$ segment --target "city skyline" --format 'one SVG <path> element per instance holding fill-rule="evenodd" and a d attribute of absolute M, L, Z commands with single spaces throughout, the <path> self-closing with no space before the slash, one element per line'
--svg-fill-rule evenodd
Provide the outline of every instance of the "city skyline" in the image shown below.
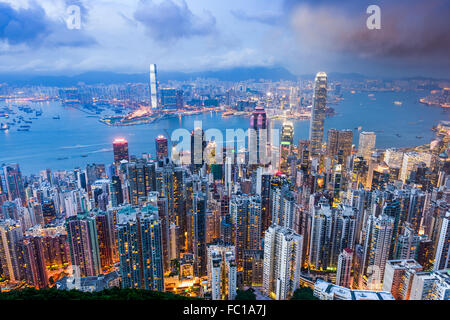
<path fill-rule="evenodd" d="M 166 315 L 273 315 L 275 308 L 265 308 L 268 300 L 289 300 L 298 312 L 298 300 L 450 300 L 450 79 L 448 2 L 441 0 L 425 3 L 418 0 L 380 1 L 374 4 L 359 0 L 338 3 L 330 0 L 227 1 L 187 0 L 0 0 L 0 300 L 127 300 L 126 313 L 134 300 L 190 300 L 159 307 Z M 214 305 L 219 299 L 229 301 L 220 309 Z"/>

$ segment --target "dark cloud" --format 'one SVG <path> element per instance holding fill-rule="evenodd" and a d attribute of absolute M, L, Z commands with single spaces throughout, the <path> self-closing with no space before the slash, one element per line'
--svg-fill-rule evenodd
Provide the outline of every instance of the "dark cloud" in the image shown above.
<path fill-rule="evenodd" d="M 359 3 L 351 0 L 346 7 L 341 3 L 337 5 L 330 1 L 319 1 L 303 4 L 293 0 L 287 0 L 284 7 L 292 12 L 291 21 L 301 45 L 316 49 L 325 49 L 331 52 L 343 53 L 368 60 L 380 61 L 389 60 L 399 62 L 403 64 L 408 63 L 416 64 L 421 63 L 443 64 L 450 65 L 450 22 L 448 18 L 450 11 L 450 2 L 442 0 L 434 0 L 425 2 L 417 0 L 403 1 L 376 1 L 381 10 L 381 30 L 369 30 L 366 26 L 366 20 L 369 16 L 365 10 L 371 3 L 363 1 Z"/>
<path fill-rule="evenodd" d="M 96 43 L 95 39 L 85 33 L 81 30 L 69 30 L 63 20 L 57 21 L 51 20 L 46 14 L 44 9 L 33 1 L 30 7 L 26 9 L 20 8 L 16 10 L 6 3 L 0 3 L 0 41 L 5 41 L 11 45 L 25 44 L 31 47 L 45 46 L 49 47 L 70 46 L 70 47 L 89 46 Z M 87 16 L 87 10 L 76 0 L 69 0 L 65 3 L 68 5 L 72 4 L 79 5 L 81 10 L 83 21 L 83 16 Z"/>
<path fill-rule="evenodd" d="M 204 36 L 210 34 L 215 31 L 216 25 L 216 19 L 210 12 L 204 11 L 202 16 L 196 15 L 192 12 L 184 0 L 178 3 L 171 0 L 167 0 L 157 4 L 150 0 L 141 0 L 139 4 L 138 8 L 134 14 L 134 18 L 145 26 L 148 36 L 160 42 L 169 42 L 183 38 L 189 38 L 193 36 Z"/>
<path fill-rule="evenodd" d="M 263 23 L 261 24 L 275 25 L 279 24 L 283 21 L 283 17 L 281 14 L 268 12 L 256 14 L 250 14 L 245 12 L 241 10 L 230 10 L 231 14 L 237 19 L 245 21 Z"/>
<path fill-rule="evenodd" d="M 14 45 L 24 43 L 34 42 L 47 35 L 51 32 L 45 12 L 42 8 L 36 5 L 33 6 L 28 9 L 20 9 L 16 11 L 8 4 L 4 3 L 0 3 L 0 40 L 5 40 L 10 44 Z"/>

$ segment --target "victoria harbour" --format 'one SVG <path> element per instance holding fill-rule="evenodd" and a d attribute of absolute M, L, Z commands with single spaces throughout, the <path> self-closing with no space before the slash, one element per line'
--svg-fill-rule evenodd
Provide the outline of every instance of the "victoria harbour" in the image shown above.
<path fill-rule="evenodd" d="M 223 131 L 230 129 L 247 128 L 249 119 L 241 116 L 222 118 L 221 113 L 215 112 L 165 119 L 149 124 L 121 127 L 110 127 L 99 122 L 97 117 L 90 116 L 83 112 L 73 108 L 61 106 L 59 102 L 37 103 L 32 107 L 43 110 L 43 115 L 31 125 L 30 131 L 20 132 L 13 130 L 6 132 L 0 132 L 0 163 L 9 162 L 19 162 L 22 170 L 26 174 L 36 173 L 48 167 L 60 170 L 67 170 L 90 163 L 107 163 L 112 155 L 111 141 L 117 137 L 125 137 L 130 143 L 130 153 L 138 156 L 144 153 L 155 154 L 154 137 L 160 134 L 171 134 L 174 129 L 179 128 L 193 129 L 195 121 L 202 121 L 203 129 L 216 128 Z M 428 143 L 433 136 L 432 128 L 442 119 L 449 119 L 449 109 L 431 107 L 421 104 L 418 100 L 423 94 L 419 92 L 400 91 L 402 92 L 379 92 L 372 96 L 368 96 L 367 92 L 355 93 L 345 92 L 343 101 L 333 107 L 337 114 L 326 119 L 325 131 L 331 128 L 354 130 L 359 127 L 366 131 L 375 131 L 377 135 L 377 148 L 394 147 L 398 148 L 411 147 Z M 309 120 L 296 120 L 294 124 L 294 141 L 307 138 L 309 129 Z M 281 129 L 282 120 L 274 120 L 274 128 Z M 357 144 L 358 135 L 355 133 L 353 143 Z M 401 106 L 393 104 L 399 100 L 403 102 Z M 52 119 L 58 115 L 61 119 Z"/>

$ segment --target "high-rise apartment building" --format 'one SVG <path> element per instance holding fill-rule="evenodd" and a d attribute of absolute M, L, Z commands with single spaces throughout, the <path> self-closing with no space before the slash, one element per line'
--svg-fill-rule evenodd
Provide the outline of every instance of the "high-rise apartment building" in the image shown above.
<path fill-rule="evenodd" d="M 348 288 L 350 288 L 352 283 L 351 278 L 351 273 L 353 258 L 353 250 L 349 248 L 345 248 L 339 255 L 338 260 L 337 272 L 336 277 L 336 285 L 341 286 Z"/>
<path fill-rule="evenodd" d="M 211 290 L 211 300 L 232 300 L 236 297 L 237 283 L 237 269 L 234 252 L 234 246 L 222 245 L 209 245 L 207 257 L 208 263 L 207 269 L 208 277 L 208 283 Z"/>
<path fill-rule="evenodd" d="M 161 224 L 156 211 L 151 208 L 143 208 L 141 213 L 130 208 L 123 212 L 119 212 L 117 218 L 117 236 L 121 279 L 123 288 L 137 288 L 149 290 L 164 291 L 163 250 L 161 236 Z"/>
<path fill-rule="evenodd" d="M 303 238 L 291 229 L 286 228 L 276 225 L 272 225 L 266 231 L 264 241 L 264 256 L 263 279 L 263 290 L 265 294 L 277 300 L 283 300 L 292 295 L 299 285 L 300 275 Z"/>

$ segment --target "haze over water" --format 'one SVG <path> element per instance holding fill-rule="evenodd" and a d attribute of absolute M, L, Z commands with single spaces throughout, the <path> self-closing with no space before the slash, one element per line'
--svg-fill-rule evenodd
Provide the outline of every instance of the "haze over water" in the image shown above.
<path fill-rule="evenodd" d="M 184 128 L 191 132 L 196 120 L 202 121 L 203 129 L 216 128 L 221 130 L 225 133 L 225 129 L 249 129 L 249 118 L 243 117 L 222 118 L 220 113 L 210 113 L 166 119 L 152 124 L 123 127 L 110 127 L 76 109 L 63 107 L 57 102 L 48 103 L 37 104 L 37 108 L 42 108 L 43 115 L 32 122 L 30 132 L 17 132 L 17 125 L 6 133 L 0 131 L 0 163 L 19 163 L 23 174 L 37 173 L 47 167 L 53 170 L 66 169 L 70 170 L 78 166 L 82 167 L 89 163 L 109 163 L 113 162 L 112 143 L 114 138 L 123 137 L 128 140 L 130 153 L 139 156 L 143 153 L 155 154 L 155 137 L 160 134 L 169 135 L 175 128 Z M 331 128 L 342 129 L 350 129 L 354 131 L 354 144 L 358 144 L 359 132 L 353 129 L 361 125 L 363 131 L 375 131 L 377 135 L 376 148 L 401 147 L 409 147 L 429 143 L 435 135 L 431 128 L 441 120 L 449 120 L 450 111 L 436 107 L 429 107 L 418 102 L 419 98 L 425 96 L 426 92 L 377 92 L 374 97 L 368 97 L 368 93 L 352 93 L 344 92 L 344 101 L 332 106 L 338 114 L 325 120 L 324 140 L 326 140 L 327 130 Z M 294 142 L 296 145 L 299 139 L 308 139 L 309 121 L 294 121 Z M 281 121 L 276 120 L 273 128 L 281 128 Z M 403 101 L 403 106 L 396 106 L 393 101 Z M 60 115 L 60 120 L 52 119 L 55 115 Z M 9 122 L 10 120 L 1 118 L 0 122 Z M 422 136 L 421 140 L 415 137 Z M 63 160 L 57 158 L 68 158 Z"/>

